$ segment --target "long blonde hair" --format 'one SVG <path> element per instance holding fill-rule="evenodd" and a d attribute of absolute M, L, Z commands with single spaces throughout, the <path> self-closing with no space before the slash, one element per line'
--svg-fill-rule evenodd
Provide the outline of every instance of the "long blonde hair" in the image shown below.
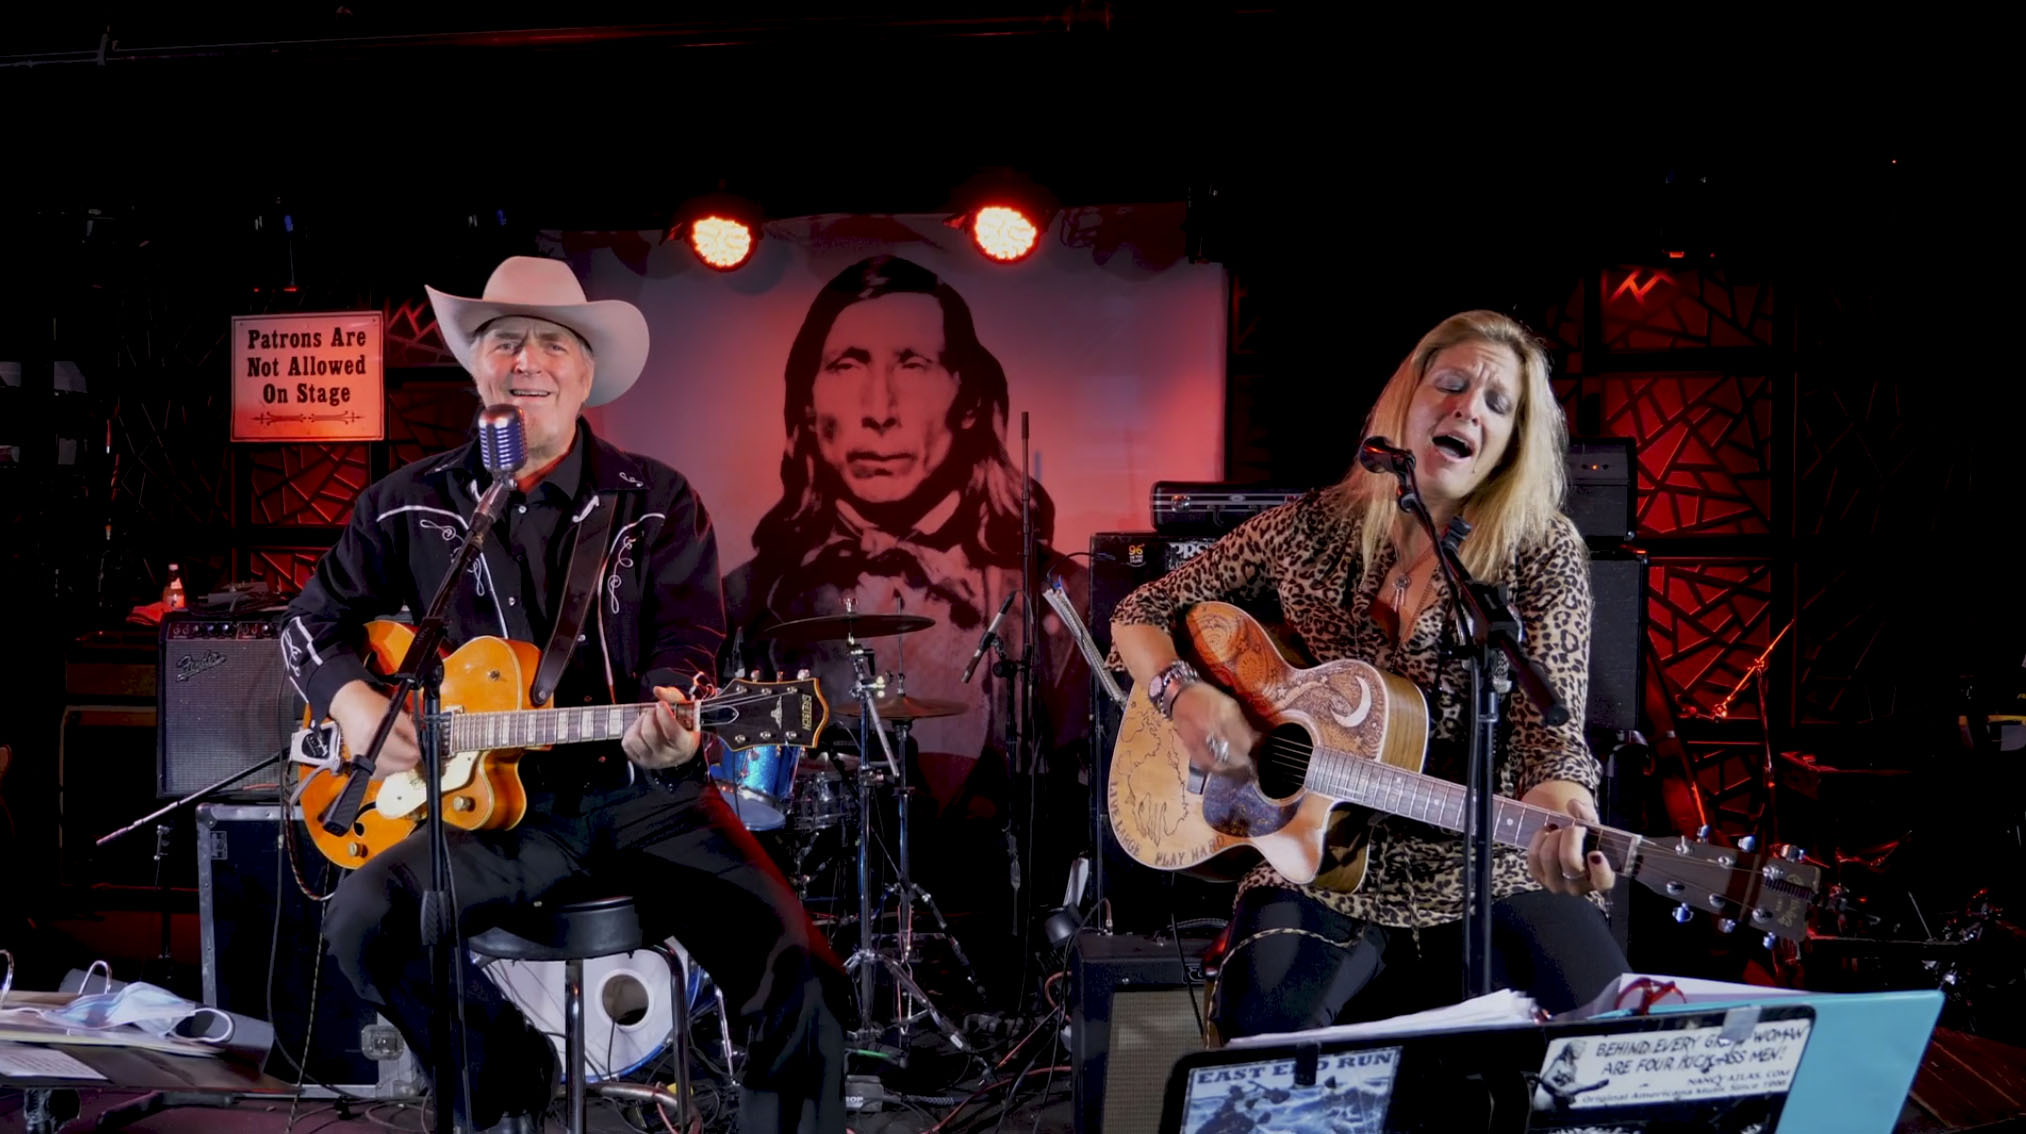
<path fill-rule="evenodd" d="M 1460 513 L 1474 528 L 1458 550 L 1471 575 L 1488 580 L 1496 577 L 1520 549 L 1545 539 L 1558 520 L 1566 485 L 1567 426 L 1549 383 L 1549 360 L 1539 340 L 1517 321 L 1493 311 L 1475 310 L 1451 316 L 1429 331 L 1403 360 L 1378 397 L 1364 427 L 1364 435 L 1380 434 L 1410 448 L 1414 441 L 1405 436 L 1411 402 L 1434 359 L 1443 349 L 1477 341 L 1510 349 L 1520 364 L 1518 400 L 1510 442 L 1496 469 L 1465 499 Z M 1365 570 L 1369 573 L 1398 516 L 1397 481 L 1389 474 L 1375 474 L 1354 463 L 1349 475 L 1333 489 L 1352 518 L 1362 518 L 1361 545 Z"/>

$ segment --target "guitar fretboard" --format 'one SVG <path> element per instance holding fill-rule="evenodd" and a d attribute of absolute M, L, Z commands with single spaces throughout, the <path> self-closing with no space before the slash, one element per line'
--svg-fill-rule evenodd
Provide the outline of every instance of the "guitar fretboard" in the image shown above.
<path fill-rule="evenodd" d="M 450 744 L 453 751 L 475 751 L 492 749 L 533 747 L 620 739 L 643 709 L 656 708 L 656 701 L 638 704 L 585 706 L 570 708 L 453 714 L 448 717 Z M 674 706 L 687 724 L 694 705 Z"/>
<path fill-rule="evenodd" d="M 1310 760 L 1305 782 L 1309 790 L 1461 833 L 1470 795 L 1463 785 L 1336 750 L 1319 747 Z M 1562 826 L 1571 821 L 1568 815 L 1503 797 L 1494 798 L 1492 834 L 1497 843 L 1520 848 L 1528 847 L 1537 833 L 1551 822 Z M 1596 827 L 1599 849 L 1605 853 L 1614 870 L 1623 870 L 1631 849 L 1641 840 L 1639 835 L 1606 827 Z"/>

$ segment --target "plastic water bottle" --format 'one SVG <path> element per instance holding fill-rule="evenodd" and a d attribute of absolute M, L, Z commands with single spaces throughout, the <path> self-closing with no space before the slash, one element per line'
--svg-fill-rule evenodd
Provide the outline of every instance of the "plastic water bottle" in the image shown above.
<path fill-rule="evenodd" d="M 162 600 L 165 610 L 178 611 L 187 609 L 187 599 L 185 587 L 178 564 L 171 561 L 168 565 L 168 577 L 162 593 Z"/>

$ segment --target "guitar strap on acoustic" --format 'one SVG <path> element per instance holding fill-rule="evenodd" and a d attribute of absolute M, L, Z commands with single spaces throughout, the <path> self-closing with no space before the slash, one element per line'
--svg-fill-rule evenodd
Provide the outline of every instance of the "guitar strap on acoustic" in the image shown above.
<path fill-rule="evenodd" d="M 603 548 L 615 508 L 605 496 L 596 496 L 589 512 L 576 522 L 576 534 L 566 575 L 567 585 L 554 629 L 541 658 L 530 693 L 530 705 L 545 707 L 553 695 L 576 643 L 592 600 L 600 588 L 600 569 L 604 561 Z"/>

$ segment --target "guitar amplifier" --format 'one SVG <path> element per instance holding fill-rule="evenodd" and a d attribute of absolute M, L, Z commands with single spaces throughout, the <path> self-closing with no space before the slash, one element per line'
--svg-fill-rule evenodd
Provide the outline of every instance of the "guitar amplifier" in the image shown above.
<path fill-rule="evenodd" d="M 1174 938 L 1085 933 L 1073 945 L 1069 962 L 1073 1127 L 1079 1134 L 1155 1134 L 1159 1130 L 1168 1075 L 1179 1057 L 1205 1048 L 1199 1013 L 1206 1010 L 1201 958 L 1211 939 L 1182 936 L 1179 946 Z"/>
<path fill-rule="evenodd" d="M 160 715 L 157 742 L 157 790 L 161 796 L 181 796 L 208 786 L 284 749 L 305 715 L 305 702 L 286 675 L 278 642 L 278 611 L 216 615 L 175 612 L 162 623 L 157 677 Z M 253 790 L 263 783 L 271 788 L 281 773 L 279 765 L 273 773 L 260 773 L 238 788 Z"/>
<path fill-rule="evenodd" d="M 1635 504 L 1636 474 L 1633 442 L 1630 438 L 1606 437 L 1570 438 L 1566 458 L 1568 494 L 1564 510 L 1583 537 L 1596 547 L 1615 547 L 1631 538 L 1636 528 Z"/>
<path fill-rule="evenodd" d="M 1152 524 L 1158 532 L 1168 535 L 1215 535 L 1230 531 L 1248 518 L 1299 498 L 1305 490 L 1295 488 L 1203 482 L 1159 481 L 1152 486 L 1150 498 Z"/>

